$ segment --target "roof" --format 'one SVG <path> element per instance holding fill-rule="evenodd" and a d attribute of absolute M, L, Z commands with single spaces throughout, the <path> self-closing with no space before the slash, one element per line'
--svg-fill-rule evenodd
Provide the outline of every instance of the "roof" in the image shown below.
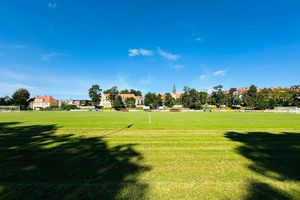
<path fill-rule="evenodd" d="M 51 96 L 38 96 L 32 99 L 42 99 L 44 103 L 51 103 L 56 104 L 58 101 Z"/>
<path fill-rule="evenodd" d="M 173 99 L 175 96 L 175 100 L 176 99 L 180 98 L 181 94 L 182 93 L 173 93 L 172 95 Z"/>
<path fill-rule="evenodd" d="M 137 96 L 134 94 L 127 93 L 125 94 L 120 94 L 120 96 L 124 99 L 132 98 L 137 99 L 142 99 L 142 96 Z"/>

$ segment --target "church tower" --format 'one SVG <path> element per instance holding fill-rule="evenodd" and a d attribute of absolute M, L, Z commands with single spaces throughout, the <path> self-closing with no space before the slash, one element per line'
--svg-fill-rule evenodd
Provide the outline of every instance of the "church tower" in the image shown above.
<path fill-rule="evenodd" d="M 174 83 L 173 87 L 173 91 L 172 89 L 173 94 L 176 94 L 176 88 Z"/>

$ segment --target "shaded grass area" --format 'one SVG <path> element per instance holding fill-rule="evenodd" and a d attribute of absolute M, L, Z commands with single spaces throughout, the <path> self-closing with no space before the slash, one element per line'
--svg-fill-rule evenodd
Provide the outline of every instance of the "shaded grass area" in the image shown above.
<path fill-rule="evenodd" d="M 285 191 L 265 182 L 257 180 L 250 180 L 248 192 L 246 199 L 254 200 L 263 199 L 300 199 L 300 192 L 299 194 L 300 186 L 300 133 L 291 133 L 285 132 L 281 134 L 274 134 L 266 132 L 249 132 L 245 133 L 233 132 L 227 132 L 226 137 L 234 141 L 242 143 L 242 145 L 236 148 L 237 152 L 252 161 L 247 167 L 251 170 L 265 177 L 270 180 L 275 180 L 283 183 L 291 181 L 297 182 L 299 186 L 299 190 L 294 193 L 291 191 L 290 193 Z"/>
<path fill-rule="evenodd" d="M 102 137 L 79 137 L 73 134 L 66 134 L 58 135 L 54 134 L 58 127 L 55 125 L 37 125 L 23 126 L 15 122 L 10 122 L 6 123 L 0 123 L 0 199 L 142 199 L 147 189 L 147 184 L 139 181 L 137 177 L 144 172 L 150 170 L 149 166 L 140 165 L 138 161 L 143 159 L 143 156 L 133 148 L 135 144 L 129 144 L 117 145 L 111 148 L 107 144 Z"/>

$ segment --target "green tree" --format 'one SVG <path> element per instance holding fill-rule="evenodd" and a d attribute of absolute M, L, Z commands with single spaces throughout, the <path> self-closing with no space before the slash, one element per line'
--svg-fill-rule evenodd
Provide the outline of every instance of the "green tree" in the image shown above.
<path fill-rule="evenodd" d="M 160 95 L 155 95 L 157 94 L 153 93 L 150 92 L 146 94 L 144 99 L 144 103 L 146 106 L 150 106 L 151 109 L 155 109 L 159 107 L 157 106 L 162 106 L 162 100 Z"/>
<path fill-rule="evenodd" d="M 203 106 L 207 101 L 208 96 L 207 92 L 198 92 L 197 90 L 189 88 L 190 87 L 185 86 L 183 90 L 184 91 L 180 98 L 180 101 L 183 106 L 183 107 L 193 109 L 201 109 Z"/>
<path fill-rule="evenodd" d="M 129 92 L 130 94 L 134 94 L 136 96 L 142 96 L 142 92 L 138 90 L 131 89 Z"/>
<path fill-rule="evenodd" d="M 27 100 L 30 98 L 30 94 L 28 90 L 23 88 L 19 88 L 21 89 L 16 90 L 12 96 L 13 104 L 16 105 L 20 106 L 21 109 L 27 109 L 28 104 Z"/>
<path fill-rule="evenodd" d="M 134 94 L 136 96 L 142 96 L 142 92 L 141 91 L 132 89 L 128 90 L 129 89 L 123 89 L 125 90 L 121 90 L 120 93 L 121 94 Z"/>
<path fill-rule="evenodd" d="M 132 97 L 125 99 L 125 101 L 126 107 L 131 108 L 135 108 L 136 107 L 135 103 L 135 99 Z"/>
<path fill-rule="evenodd" d="M 8 96 L 4 96 L 6 97 L 0 97 L 0 105 L 12 105 L 13 104 L 13 100 Z"/>
<path fill-rule="evenodd" d="M 100 104 L 101 98 L 101 91 L 103 90 L 101 90 L 99 85 L 95 84 L 96 85 L 92 85 L 92 86 L 89 90 L 89 97 L 91 98 L 92 104 L 96 107 Z"/>
<path fill-rule="evenodd" d="M 171 95 L 170 93 L 166 93 L 165 95 L 165 99 L 164 102 L 163 102 L 166 107 L 172 107 L 174 104 L 174 100 L 175 100 Z"/>
<path fill-rule="evenodd" d="M 225 96 L 226 101 L 226 105 L 229 107 L 233 107 L 237 106 L 241 104 L 241 100 L 239 95 L 241 95 L 237 92 L 237 88 L 230 88 L 227 94 L 225 95 L 226 97 Z"/>
<path fill-rule="evenodd" d="M 201 104 L 204 105 L 206 104 L 208 100 L 208 96 L 209 96 L 207 92 L 203 91 L 199 91 L 201 92 L 198 92 L 198 97 Z"/>
<path fill-rule="evenodd" d="M 112 106 L 115 110 L 119 110 L 123 108 L 125 108 L 124 102 L 122 101 L 122 97 L 119 95 L 117 95 L 114 100 L 112 104 Z"/>
<path fill-rule="evenodd" d="M 255 106 L 256 109 L 264 110 L 265 109 L 273 109 L 275 105 L 272 93 L 273 93 L 271 89 L 263 88 L 260 92 L 256 93 Z"/>
<path fill-rule="evenodd" d="M 125 90 L 121 90 L 120 93 L 121 94 L 129 94 L 129 90 L 127 89 L 123 89 Z"/>
<path fill-rule="evenodd" d="M 293 86 L 290 88 L 291 98 L 291 105 L 295 106 L 300 107 L 300 85 L 297 85 Z"/>
<path fill-rule="evenodd" d="M 118 92 L 117 86 L 113 86 L 113 87 L 103 92 L 106 94 L 109 94 L 108 98 L 111 102 L 112 103 L 115 101 L 119 94 L 119 90 Z"/>
<path fill-rule="evenodd" d="M 251 85 L 248 90 L 244 96 L 244 100 L 247 106 L 253 108 L 254 108 L 256 103 L 257 87 L 255 85 Z"/>
<path fill-rule="evenodd" d="M 181 103 L 183 107 L 188 108 L 190 107 L 191 102 L 190 93 L 189 95 L 190 91 L 190 88 L 188 86 L 184 86 L 183 91 L 183 92 L 180 97 L 180 103 Z"/>
<path fill-rule="evenodd" d="M 222 85 L 218 85 L 214 87 L 213 86 L 213 90 L 211 94 L 211 103 L 217 106 L 217 107 L 221 107 L 219 106 L 225 103 L 225 95 L 223 90 L 223 86 Z"/>

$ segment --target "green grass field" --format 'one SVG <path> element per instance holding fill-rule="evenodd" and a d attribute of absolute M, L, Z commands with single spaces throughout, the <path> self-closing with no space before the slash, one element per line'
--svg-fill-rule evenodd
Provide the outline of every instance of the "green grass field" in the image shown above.
<path fill-rule="evenodd" d="M 246 113 L 151 113 L 151 125 L 149 121 L 149 113 L 145 112 L 128 113 L 112 112 L 17 112 L 15 113 L 0 113 L 0 199 L 185 199 L 300 199 L 300 114 Z"/>

